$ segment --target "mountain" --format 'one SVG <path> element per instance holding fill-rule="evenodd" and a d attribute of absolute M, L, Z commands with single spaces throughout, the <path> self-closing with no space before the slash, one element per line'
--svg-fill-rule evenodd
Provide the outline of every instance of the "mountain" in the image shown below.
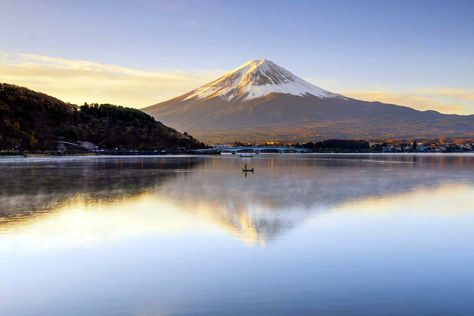
<path fill-rule="evenodd" d="M 370 102 L 354 99 L 322 89 L 306 81 L 268 60 L 252 60 L 219 78 L 181 96 L 148 107 L 142 110 L 163 122 L 181 130 L 186 131 L 207 142 L 256 141 L 272 140 L 285 141 L 309 141 L 332 138 L 355 139 L 419 138 L 456 137 L 474 137 L 474 115 L 463 116 L 442 114 L 435 111 L 419 111 L 408 107 L 378 102 Z"/>
<path fill-rule="evenodd" d="M 98 104 L 78 106 L 62 102 L 56 98 L 21 87 L 0 82 L 0 150 L 9 150 L 15 148 L 23 150 L 46 150 L 56 149 L 57 145 L 56 141 L 62 140 L 71 142 L 86 141 L 92 142 L 102 148 L 141 149 L 166 149 L 180 147 L 194 148 L 204 146 L 189 135 L 182 134 L 158 122 L 151 116 L 139 110 L 106 104 L 96 105 Z"/>

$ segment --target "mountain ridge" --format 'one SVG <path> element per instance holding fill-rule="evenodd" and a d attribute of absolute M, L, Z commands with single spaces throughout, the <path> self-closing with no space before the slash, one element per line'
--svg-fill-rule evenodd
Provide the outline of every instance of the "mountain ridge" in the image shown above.
<path fill-rule="evenodd" d="M 433 110 L 421 111 L 405 106 L 353 99 L 321 88 L 309 83 L 270 61 L 264 59 L 250 61 L 217 79 L 175 98 L 141 109 L 167 124 L 186 131 L 207 142 L 256 141 L 274 140 L 281 141 L 309 141 L 333 138 L 352 139 L 384 139 L 456 137 L 474 137 L 474 115 L 443 114 Z"/>

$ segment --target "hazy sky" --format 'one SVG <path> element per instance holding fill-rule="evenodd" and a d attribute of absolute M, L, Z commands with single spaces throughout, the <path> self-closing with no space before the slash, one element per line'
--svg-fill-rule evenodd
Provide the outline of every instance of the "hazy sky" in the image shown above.
<path fill-rule="evenodd" d="M 137 0 L 129 1 L 0 0 L 0 81 L 19 84 L 54 95 L 68 101 L 80 103 L 85 101 L 108 102 L 138 107 L 152 104 L 188 91 L 251 59 L 267 58 L 296 74 L 324 88 L 356 98 L 400 103 L 422 109 L 433 108 L 443 112 L 474 113 L 474 0 L 411 0 L 239 1 L 196 0 L 180 1 Z"/>

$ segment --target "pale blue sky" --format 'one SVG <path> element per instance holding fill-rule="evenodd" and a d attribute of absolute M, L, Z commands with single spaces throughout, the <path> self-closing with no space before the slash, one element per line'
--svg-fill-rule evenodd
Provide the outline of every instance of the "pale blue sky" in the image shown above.
<path fill-rule="evenodd" d="M 155 1 L 151 0 L 121 1 L 0 0 L 0 28 L 2 32 L 0 51 L 50 56 L 70 60 L 83 60 L 144 70 L 162 70 L 196 72 L 233 69 L 249 59 L 266 58 L 313 82 L 337 92 L 370 93 L 406 94 L 430 99 L 434 105 L 459 106 L 458 112 L 474 112 L 474 1 L 448 0 L 386 0 L 240 1 L 195 0 L 181 1 Z M 434 94 L 445 89 L 448 93 Z"/>

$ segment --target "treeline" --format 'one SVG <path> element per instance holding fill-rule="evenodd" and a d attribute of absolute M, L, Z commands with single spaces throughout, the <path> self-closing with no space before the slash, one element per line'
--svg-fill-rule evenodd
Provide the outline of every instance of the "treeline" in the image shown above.
<path fill-rule="evenodd" d="M 112 149 L 145 150 L 180 148 L 197 148 L 205 146 L 189 135 L 180 133 L 175 130 L 164 125 L 140 110 L 107 104 L 86 104 L 79 106 L 63 102 L 53 97 L 18 86 L 0 83 L 0 149 L 7 150 L 51 150 L 57 148 L 57 141 L 67 141 L 71 142 L 86 141 L 92 142 L 102 148 Z"/>
<path fill-rule="evenodd" d="M 370 152 L 371 148 L 369 143 L 364 140 L 355 140 L 333 139 L 329 139 L 331 140 L 326 140 L 314 143 L 315 142 L 310 142 L 302 144 L 297 145 L 297 147 L 306 148 L 310 149 L 314 152 L 360 152 Z"/>

